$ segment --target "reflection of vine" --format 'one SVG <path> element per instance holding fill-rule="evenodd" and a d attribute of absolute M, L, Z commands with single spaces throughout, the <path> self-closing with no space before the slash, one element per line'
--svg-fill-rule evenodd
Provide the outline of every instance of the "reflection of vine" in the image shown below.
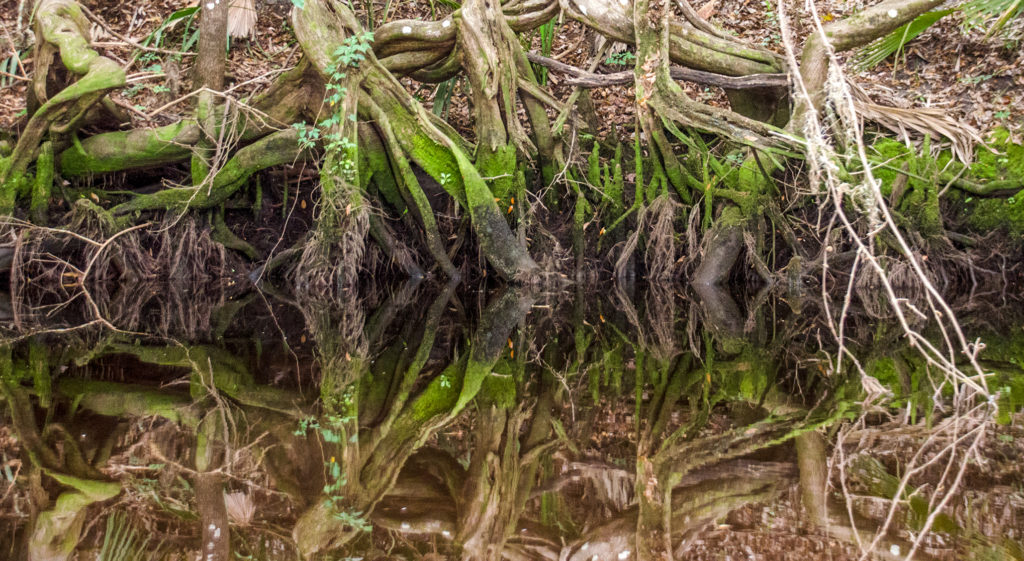
<path fill-rule="evenodd" d="M 371 526 L 361 511 L 348 508 L 343 490 L 348 485 L 348 477 L 333 454 L 328 461 L 324 462 L 326 482 L 322 490 L 325 496 L 324 505 L 334 517 L 345 525 L 360 531 L 369 531 Z M 297 436 L 305 436 L 309 430 L 315 431 L 326 443 L 337 446 L 343 446 L 358 442 L 358 433 L 346 437 L 345 425 L 356 421 L 354 416 L 329 415 L 323 416 L 323 422 L 313 417 L 300 419 L 299 427 L 292 433 Z M 351 395 L 342 397 L 343 404 L 351 403 Z M 348 410 L 347 406 L 342 408 Z"/>

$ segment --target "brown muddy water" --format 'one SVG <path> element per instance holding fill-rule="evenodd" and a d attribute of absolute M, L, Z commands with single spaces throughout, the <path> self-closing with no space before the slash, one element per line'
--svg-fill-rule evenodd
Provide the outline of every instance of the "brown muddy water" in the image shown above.
<path fill-rule="evenodd" d="M 1023 559 L 1024 505 L 1024 308 L 997 297 L 994 305 L 967 298 L 958 306 L 966 333 L 983 340 L 987 395 L 971 394 L 924 361 L 883 307 L 854 304 L 845 327 L 845 353 L 840 355 L 820 302 L 716 291 L 694 294 L 680 286 L 538 294 L 514 288 L 479 291 L 412 283 L 349 298 L 304 300 L 264 293 L 232 298 L 165 287 L 137 287 L 98 305 L 119 331 L 96 325 L 78 329 L 57 310 L 4 310 L 6 344 L 0 345 L 0 480 L 0 560 L 243 560 L 352 559 L 562 561 L 649 559 L 741 560 L 874 559 Z M 937 342 L 942 337 L 924 324 L 913 326 Z"/>

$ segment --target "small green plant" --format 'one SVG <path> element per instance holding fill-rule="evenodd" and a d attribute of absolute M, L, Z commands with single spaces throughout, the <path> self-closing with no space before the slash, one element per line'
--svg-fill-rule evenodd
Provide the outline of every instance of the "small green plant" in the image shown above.
<path fill-rule="evenodd" d="M 144 38 L 141 44 L 146 47 L 163 48 L 164 44 L 165 34 L 179 24 L 183 23 L 185 27 L 182 36 L 182 41 L 179 51 L 187 52 L 198 43 L 199 30 L 197 26 L 192 26 L 200 6 L 193 6 L 176 11 L 166 18 L 157 29 Z M 144 64 L 157 59 L 157 54 L 152 52 L 144 52 L 138 59 Z"/>
<path fill-rule="evenodd" d="M 16 77 L 21 66 L 21 60 L 27 51 L 19 51 L 0 61 L 0 72 L 5 73 L 0 75 L 0 88 L 5 88 L 13 85 Z"/>
<path fill-rule="evenodd" d="M 459 77 L 454 77 L 438 84 L 434 93 L 432 110 L 435 115 L 445 120 L 450 106 L 450 102 L 453 95 L 456 83 Z"/>
<path fill-rule="evenodd" d="M 990 79 L 995 75 L 992 74 L 981 74 L 983 75 L 962 77 L 959 80 L 963 83 L 970 85 L 976 85 L 982 82 L 984 82 Z"/>
<path fill-rule="evenodd" d="M 964 14 L 963 28 L 967 30 L 976 29 L 987 29 L 985 37 L 988 38 L 1003 31 L 1011 20 L 1024 16 L 1024 0 L 971 0 L 961 7 Z M 1008 31 L 1008 35 L 1013 33 Z"/>
<path fill-rule="evenodd" d="M 998 119 L 1003 120 L 1008 119 L 1010 115 L 1010 111 L 1008 110 L 1001 110 L 994 113 L 994 117 Z"/>
<path fill-rule="evenodd" d="M 97 557 L 97 561 L 126 561 L 143 560 L 157 558 L 157 553 L 148 547 L 150 538 L 141 536 L 138 528 L 127 519 L 124 513 L 117 512 L 108 517 L 103 542 Z"/>
<path fill-rule="evenodd" d="M 297 436 L 305 436 L 311 430 L 319 434 L 326 443 L 335 444 L 342 443 L 344 432 L 342 427 L 355 419 L 351 417 L 343 416 L 327 415 L 322 425 L 316 418 L 309 418 L 301 419 L 299 423 L 299 427 L 292 433 Z"/>
<path fill-rule="evenodd" d="M 636 57 L 632 52 L 624 51 L 623 52 L 612 54 L 605 59 L 605 64 L 614 65 L 631 65 L 635 63 Z"/>
<path fill-rule="evenodd" d="M 549 57 L 552 51 L 554 35 L 555 35 L 555 22 L 556 18 L 552 18 L 538 29 L 539 36 L 541 41 L 541 52 L 542 56 Z M 534 65 L 535 72 L 537 76 L 538 80 L 541 85 L 547 85 L 548 69 L 539 65 Z"/>
<path fill-rule="evenodd" d="M 164 84 L 142 83 L 138 83 L 129 87 L 122 91 L 122 95 L 127 99 L 131 99 L 137 96 L 142 92 L 147 90 L 155 94 L 162 94 L 170 91 L 168 87 Z"/>
<path fill-rule="evenodd" d="M 777 15 L 774 10 L 773 2 L 770 0 L 762 0 L 764 11 L 764 16 L 766 21 L 770 27 L 778 23 Z"/>

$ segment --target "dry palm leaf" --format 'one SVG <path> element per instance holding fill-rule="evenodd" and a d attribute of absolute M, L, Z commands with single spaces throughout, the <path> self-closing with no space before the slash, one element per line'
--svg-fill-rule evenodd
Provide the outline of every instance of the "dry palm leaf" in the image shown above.
<path fill-rule="evenodd" d="M 947 111 L 939 108 L 897 108 L 874 103 L 866 91 L 854 82 L 848 82 L 854 98 L 856 111 L 864 119 L 876 122 L 880 125 L 899 134 L 909 141 L 911 131 L 934 138 L 947 138 L 951 143 L 951 151 L 954 158 L 968 165 L 972 162 L 975 145 L 985 143 L 977 129 L 950 116 Z"/>
<path fill-rule="evenodd" d="M 252 35 L 255 29 L 257 18 L 257 13 L 254 4 L 254 0 L 234 0 L 229 8 L 228 21 L 228 32 L 230 37 L 247 37 Z"/>

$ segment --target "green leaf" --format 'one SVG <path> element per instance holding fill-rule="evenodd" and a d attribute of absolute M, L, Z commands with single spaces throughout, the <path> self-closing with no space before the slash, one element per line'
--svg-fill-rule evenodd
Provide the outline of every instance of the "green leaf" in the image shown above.
<path fill-rule="evenodd" d="M 304 9 L 304 0 L 291 0 L 293 5 L 294 6 L 300 10 Z"/>
<path fill-rule="evenodd" d="M 986 39 L 1001 31 L 1010 20 L 1024 15 L 1024 0 L 973 0 L 963 4 L 962 9 L 965 17 L 963 25 L 965 29 L 982 28 L 987 27 Z M 988 23 L 994 18 L 999 18 L 993 23 Z"/>
<path fill-rule="evenodd" d="M 874 67 L 893 54 L 902 50 L 907 43 L 918 36 L 943 17 L 953 12 L 953 8 L 925 13 L 919 16 L 912 21 L 898 28 L 888 35 L 871 43 L 856 53 L 851 62 L 851 66 L 857 71 L 863 71 Z"/>

